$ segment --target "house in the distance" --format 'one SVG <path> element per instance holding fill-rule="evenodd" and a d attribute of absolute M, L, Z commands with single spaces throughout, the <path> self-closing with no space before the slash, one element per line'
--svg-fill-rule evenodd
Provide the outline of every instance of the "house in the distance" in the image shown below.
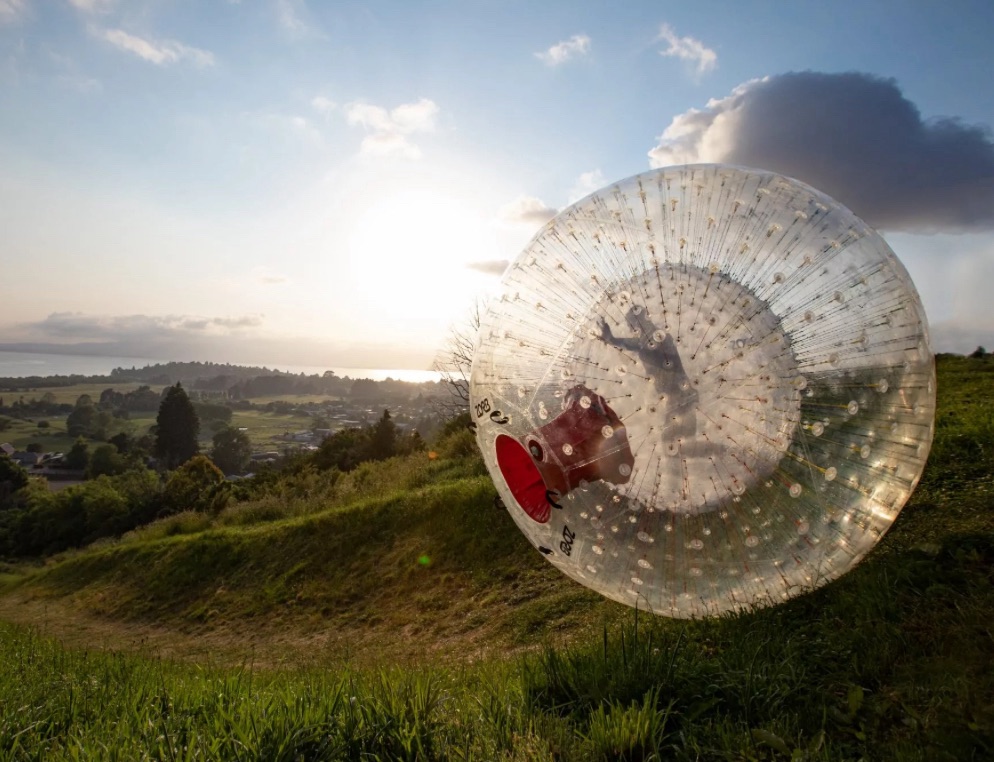
<path fill-rule="evenodd" d="M 40 453 L 21 451 L 16 451 L 9 455 L 10 458 L 26 469 L 32 469 L 39 465 L 42 457 Z"/>

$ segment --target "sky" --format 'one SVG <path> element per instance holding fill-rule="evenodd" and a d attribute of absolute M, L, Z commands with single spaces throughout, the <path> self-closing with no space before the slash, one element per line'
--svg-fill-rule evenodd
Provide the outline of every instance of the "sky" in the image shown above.
<path fill-rule="evenodd" d="M 980 344 L 994 350 L 994 86 L 994 5 L 989 0 L 817 2 L 618 2 L 218 0 L 0 0 L 0 350 L 46 351 L 276 365 L 426 368 L 477 299 L 495 291 L 503 268 L 553 214 L 600 187 L 654 167 L 697 162 L 724 162 L 782 172 L 830 194 L 880 231 L 908 269 L 925 303 L 936 351 L 968 352 Z"/>

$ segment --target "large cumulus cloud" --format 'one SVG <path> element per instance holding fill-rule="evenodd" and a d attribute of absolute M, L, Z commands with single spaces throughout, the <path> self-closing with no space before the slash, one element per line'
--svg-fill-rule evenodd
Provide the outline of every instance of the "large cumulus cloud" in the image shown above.
<path fill-rule="evenodd" d="M 953 118 L 925 120 L 894 81 L 862 73 L 795 72 L 743 83 L 726 97 L 710 101 L 705 110 L 692 110 L 675 117 L 649 154 L 652 167 L 698 162 L 721 162 L 768 169 L 799 179 L 839 200 L 876 228 L 917 232 L 994 230 L 994 143 L 989 127 L 967 125 Z"/>

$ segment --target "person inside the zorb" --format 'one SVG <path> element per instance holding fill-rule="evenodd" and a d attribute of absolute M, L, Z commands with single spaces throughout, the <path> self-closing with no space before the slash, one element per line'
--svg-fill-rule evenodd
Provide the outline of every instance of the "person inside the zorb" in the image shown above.
<path fill-rule="evenodd" d="M 681 457 L 700 455 L 701 448 L 695 442 L 698 433 L 697 412 L 699 397 L 683 365 L 677 345 L 672 335 L 659 328 L 652 322 L 644 309 L 631 305 L 626 314 L 626 320 L 634 335 L 628 338 L 616 336 L 605 319 L 600 322 L 602 341 L 617 349 L 635 355 L 652 382 L 652 393 L 648 394 L 644 410 L 663 424 L 657 429 L 661 438 L 660 466 L 663 485 L 676 493 L 684 492 L 684 477 Z"/>

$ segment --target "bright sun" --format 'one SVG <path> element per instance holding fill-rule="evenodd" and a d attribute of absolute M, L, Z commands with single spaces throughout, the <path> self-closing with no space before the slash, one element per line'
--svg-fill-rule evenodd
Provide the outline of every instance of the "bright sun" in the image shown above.
<path fill-rule="evenodd" d="M 372 322 L 391 328 L 395 336 L 408 336 L 417 331 L 430 333 L 443 331 L 466 312 L 478 292 L 494 279 L 468 268 L 467 264 L 497 259 L 493 230 L 468 203 L 430 190 L 404 190 L 386 194 L 367 208 L 355 221 L 349 241 L 350 265 L 355 295 L 374 309 L 366 313 Z"/>

